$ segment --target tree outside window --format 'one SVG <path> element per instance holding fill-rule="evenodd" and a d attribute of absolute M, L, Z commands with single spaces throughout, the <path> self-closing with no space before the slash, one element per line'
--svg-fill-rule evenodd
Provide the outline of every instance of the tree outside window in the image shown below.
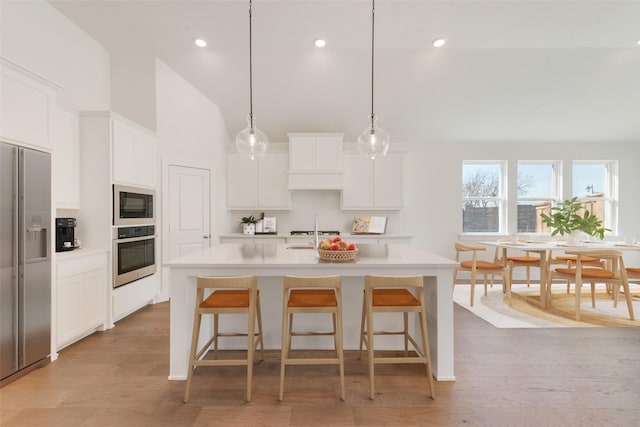
<path fill-rule="evenodd" d="M 463 232 L 500 232 L 503 224 L 504 208 L 504 201 L 501 195 L 503 186 L 503 172 L 504 168 L 502 162 L 463 162 L 462 199 Z"/>

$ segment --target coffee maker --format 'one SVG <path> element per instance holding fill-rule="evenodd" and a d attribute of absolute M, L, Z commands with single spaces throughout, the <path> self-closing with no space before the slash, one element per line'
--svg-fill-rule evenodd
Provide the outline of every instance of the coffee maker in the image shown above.
<path fill-rule="evenodd" d="M 77 223 L 75 218 L 56 218 L 56 252 L 60 252 L 73 250 L 75 247 L 75 228 Z"/>

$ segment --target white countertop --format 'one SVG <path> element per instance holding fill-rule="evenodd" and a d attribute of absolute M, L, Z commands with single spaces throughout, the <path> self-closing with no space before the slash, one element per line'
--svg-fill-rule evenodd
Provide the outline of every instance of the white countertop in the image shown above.
<path fill-rule="evenodd" d="M 109 251 L 108 249 L 84 248 L 77 248 L 71 251 L 55 252 L 56 260 L 61 261 L 83 257 L 92 255 L 96 254 L 105 253 Z"/>
<path fill-rule="evenodd" d="M 249 266 L 288 267 L 321 266 L 325 265 L 343 268 L 373 266 L 380 268 L 401 267 L 422 267 L 427 266 L 436 268 L 451 267 L 457 265 L 454 261 L 429 253 L 418 248 L 403 244 L 360 244 L 358 254 L 353 261 L 336 263 L 321 260 L 314 249 L 292 249 L 288 247 L 301 245 L 266 243 L 240 243 L 220 244 L 196 253 L 177 258 L 164 263 L 165 267 L 179 268 L 184 267 L 219 267 L 244 265 Z"/>
<path fill-rule="evenodd" d="M 314 235 L 294 235 L 282 233 L 283 234 L 264 234 L 246 235 L 242 233 L 230 233 L 228 234 L 221 234 L 219 238 L 246 238 L 275 239 L 273 238 L 282 239 L 313 239 Z M 343 239 L 348 240 L 351 238 L 355 238 L 362 239 L 360 238 L 381 239 L 408 239 L 413 238 L 413 235 L 401 234 L 362 234 L 342 233 L 341 231 L 340 235 Z M 330 236 L 322 235 L 318 237 L 321 240 Z"/>

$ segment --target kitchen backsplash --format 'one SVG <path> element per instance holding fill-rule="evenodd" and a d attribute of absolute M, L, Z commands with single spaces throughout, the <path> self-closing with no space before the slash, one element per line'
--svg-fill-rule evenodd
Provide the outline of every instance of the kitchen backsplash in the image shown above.
<path fill-rule="evenodd" d="M 322 190 L 292 191 L 292 211 L 264 211 L 266 217 L 277 217 L 277 230 L 279 234 L 285 234 L 292 230 L 312 230 L 314 223 L 314 216 L 318 215 L 319 229 L 324 230 L 337 230 L 343 233 L 350 232 L 354 218 L 362 215 L 387 216 L 387 234 L 397 234 L 409 232 L 409 227 L 405 227 L 403 223 L 403 215 L 401 211 L 341 211 L 340 206 L 341 193 L 337 191 Z M 262 212 L 252 211 L 234 211 L 228 213 L 231 215 L 230 222 L 232 228 L 229 232 L 242 232 L 238 223 L 242 217 L 252 215 L 258 218 Z"/>

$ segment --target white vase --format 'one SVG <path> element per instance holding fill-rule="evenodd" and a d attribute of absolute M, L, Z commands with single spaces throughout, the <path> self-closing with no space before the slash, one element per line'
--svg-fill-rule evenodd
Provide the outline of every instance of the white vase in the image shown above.
<path fill-rule="evenodd" d="M 573 230 L 567 237 L 567 245 L 571 246 L 575 246 L 579 244 L 580 243 L 581 231 L 579 230 Z"/>
<path fill-rule="evenodd" d="M 243 230 L 243 234 L 248 235 L 254 235 L 255 233 L 255 224 L 251 223 L 243 223 L 242 226 Z"/>

